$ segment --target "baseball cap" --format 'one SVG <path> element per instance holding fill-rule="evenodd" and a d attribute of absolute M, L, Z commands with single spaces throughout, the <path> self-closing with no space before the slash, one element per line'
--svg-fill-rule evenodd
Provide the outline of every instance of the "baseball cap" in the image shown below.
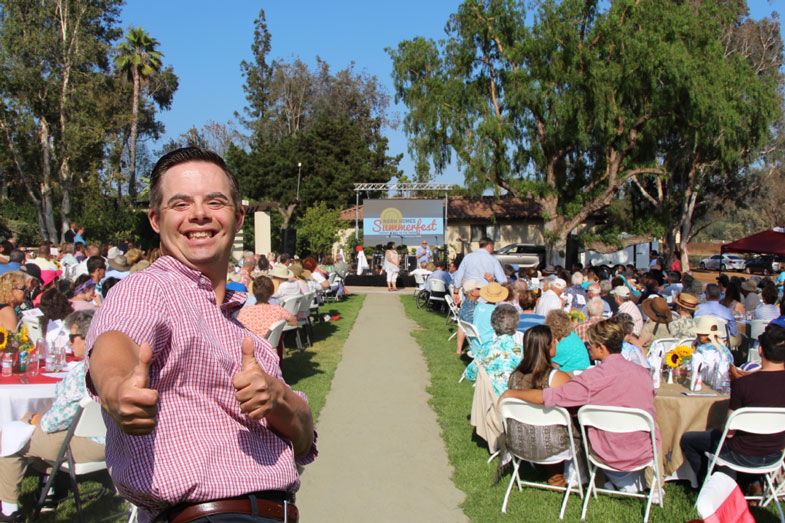
<path fill-rule="evenodd" d="M 630 296 L 631 292 L 628 287 L 624 286 L 616 286 L 610 293 L 617 296 L 624 298 Z"/>

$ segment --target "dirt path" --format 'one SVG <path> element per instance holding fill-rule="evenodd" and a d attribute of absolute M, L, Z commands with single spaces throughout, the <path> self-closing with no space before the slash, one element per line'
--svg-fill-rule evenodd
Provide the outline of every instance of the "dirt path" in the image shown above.
<path fill-rule="evenodd" d="M 451 482 L 452 468 L 449 464 L 435 414 L 428 404 L 429 396 L 425 390 L 430 378 L 420 350 L 408 332 L 415 326 L 405 315 L 400 299 L 393 293 L 369 293 L 347 341 L 317 427 L 319 458 L 305 469 L 297 501 L 304 522 L 419 521 L 466 521 L 458 506 L 465 496 Z"/>

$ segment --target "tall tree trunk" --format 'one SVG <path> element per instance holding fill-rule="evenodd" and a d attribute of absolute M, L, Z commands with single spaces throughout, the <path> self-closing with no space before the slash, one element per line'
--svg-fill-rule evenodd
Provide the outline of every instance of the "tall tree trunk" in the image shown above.
<path fill-rule="evenodd" d="M 30 198 L 34 205 L 39 229 L 44 237 L 46 231 L 44 216 L 41 201 L 36 195 L 33 189 L 33 185 L 31 179 L 22 167 L 18 153 L 12 139 L 5 121 L 0 121 L 0 127 L 4 132 L 11 156 L 17 173 L 22 180 Z"/>
<path fill-rule="evenodd" d="M 39 123 L 39 141 L 41 149 L 41 169 L 42 179 L 40 185 L 42 208 L 45 228 L 41 230 L 44 241 L 58 243 L 59 239 L 53 213 L 51 179 L 51 141 L 48 123 L 44 118 L 40 118 Z"/>
<path fill-rule="evenodd" d="M 136 146 L 138 118 L 138 112 L 140 81 L 138 69 L 133 68 L 133 87 L 132 114 L 129 149 L 129 189 L 128 193 L 131 198 L 131 205 L 135 207 L 137 193 L 136 188 Z"/>

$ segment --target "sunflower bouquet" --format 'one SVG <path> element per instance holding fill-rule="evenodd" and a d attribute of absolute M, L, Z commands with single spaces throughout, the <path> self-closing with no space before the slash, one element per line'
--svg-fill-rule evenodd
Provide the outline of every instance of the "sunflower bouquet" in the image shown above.
<path fill-rule="evenodd" d="M 13 352 L 22 352 L 31 350 L 33 345 L 28 336 L 27 328 L 23 325 L 16 332 L 10 333 L 4 328 L 0 326 L 0 351 Z"/>
<path fill-rule="evenodd" d="M 670 368 L 668 375 L 668 382 L 672 383 L 674 379 L 678 382 L 689 386 L 690 376 L 692 367 L 691 362 L 694 351 L 694 348 L 684 345 L 680 345 L 670 350 L 665 356 L 666 365 Z"/>
<path fill-rule="evenodd" d="M 572 323 L 581 323 L 586 321 L 586 317 L 584 313 L 582 311 L 578 310 L 572 310 L 569 314 L 569 319 L 570 319 Z"/>

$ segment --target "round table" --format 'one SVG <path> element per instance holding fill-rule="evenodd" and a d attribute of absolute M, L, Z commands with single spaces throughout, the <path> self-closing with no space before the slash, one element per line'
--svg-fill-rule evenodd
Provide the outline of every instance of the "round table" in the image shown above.
<path fill-rule="evenodd" d="M 711 393 L 711 396 L 689 396 L 682 394 L 690 392 L 688 388 L 678 384 L 671 384 L 663 383 L 656 393 L 654 402 L 656 411 L 656 422 L 661 434 L 662 442 L 661 454 L 663 458 L 664 471 L 666 476 L 672 476 L 682 465 L 684 461 L 679 442 L 685 432 L 724 428 L 729 406 L 729 396 L 720 394 L 705 386 L 699 393 Z"/>
<path fill-rule="evenodd" d="M 10 421 L 20 420 L 26 412 L 43 413 L 47 411 L 51 405 L 55 396 L 55 383 L 31 384 L 21 383 L 17 384 L 0 384 L 0 425 Z M 62 378 L 68 373 L 44 373 L 48 376 Z"/>

